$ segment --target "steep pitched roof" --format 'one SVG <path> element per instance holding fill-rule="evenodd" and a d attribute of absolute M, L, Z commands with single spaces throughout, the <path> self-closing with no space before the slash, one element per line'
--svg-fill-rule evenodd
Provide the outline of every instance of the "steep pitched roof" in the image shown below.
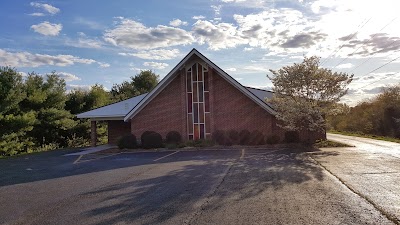
<path fill-rule="evenodd" d="M 207 58 L 198 51 L 196 49 L 192 49 L 168 74 L 164 77 L 152 91 L 148 94 L 125 116 L 124 121 L 127 121 L 133 117 L 138 113 L 153 99 L 174 79 L 177 73 L 176 72 L 183 68 L 186 62 L 194 55 L 198 56 L 202 60 L 207 64 L 214 69 L 227 81 L 248 97 L 267 111 L 272 114 L 276 114 L 275 113 L 274 109 L 267 103 L 256 94 L 261 94 L 255 90 L 251 91 L 242 85 L 228 74 Z"/>
<path fill-rule="evenodd" d="M 112 104 L 95 109 L 82 113 L 77 115 L 77 118 L 89 118 L 106 119 L 104 120 L 117 119 L 122 120 L 132 108 L 134 108 L 147 94 L 147 93 L 129 99 Z"/>

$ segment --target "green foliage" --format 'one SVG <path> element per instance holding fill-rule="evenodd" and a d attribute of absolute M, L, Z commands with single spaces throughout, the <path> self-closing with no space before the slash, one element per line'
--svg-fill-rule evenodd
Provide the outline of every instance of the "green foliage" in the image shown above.
<path fill-rule="evenodd" d="M 166 138 L 166 143 L 171 144 L 178 144 L 180 143 L 182 139 L 181 134 L 177 131 L 171 131 L 167 133 Z"/>
<path fill-rule="evenodd" d="M 179 147 L 186 147 L 184 146 L 193 147 L 210 147 L 215 145 L 215 142 L 212 140 L 203 139 L 200 139 L 196 140 L 192 140 L 188 141 L 183 145 L 185 146 L 179 145 L 177 146 Z"/>
<path fill-rule="evenodd" d="M 143 70 L 138 74 L 133 77 L 131 77 L 131 81 L 130 82 L 126 81 L 120 84 L 114 84 L 110 92 L 112 96 L 115 101 L 119 101 L 134 97 L 143 94 L 150 92 L 158 83 L 159 81 L 159 76 L 154 73 L 153 71 L 149 70 Z"/>
<path fill-rule="evenodd" d="M 339 142 L 328 140 L 317 140 L 313 145 L 314 147 L 319 148 L 323 148 L 340 147 L 355 147 L 353 146 L 352 146 Z"/>
<path fill-rule="evenodd" d="M 90 145 L 90 143 L 88 139 L 81 136 L 77 136 L 75 132 L 71 137 L 67 137 L 67 147 L 72 148 L 82 147 L 86 147 Z"/>
<path fill-rule="evenodd" d="M 141 137 L 141 146 L 146 149 L 156 148 L 160 148 L 163 147 L 162 137 L 159 133 L 152 131 L 147 132 L 147 131 L 143 133 Z"/>
<path fill-rule="evenodd" d="M 274 134 L 267 136 L 266 141 L 267 144 L 278 144 L 280 140 L 280 137 L 277 135 Z"/>
<path fill-rule="evenodd" d="M 118 145 L 119 149 L 124 149 L 124 148 L 128 149 L 132 149 L 137 148 L 137 140 L 135 135 L 131 134 L 124 136 L 118 140 Z"/>
<path fill-rule="evenodd" d="M 284 67 L 276 71 L 270 70 L 274 76 L 267 76 L 272 82 L 274 86 L 273 91 L 275 92 L 274 96 L 270 101 L 277 113 L 275 117 L 282 122 L 281 126 L 286 129 L 291 130 L 323 131 L 326 129 L 325 116 L 335 111 L 331 109 L 347 92 L 347 85 L 352 81 L 353 75 L 349 75 L 345 73 L 334 72 L 328 69 L 319 67 L 319 58 L 314 56 L 309 58 L 305 57 L 302 63 Z"/>
<path fill-rule="evenodd" d="M 362 102 L 355 106 L 341 112 L 336 117 L 330 116 L 327 119 L 329 123 L 329 128 L 334 130 L 365 134 L 400 138 L 400 84 L 397 85 L 389 86 L 382 89 L 382 92 L 375 98 L 368 101 Z"/>

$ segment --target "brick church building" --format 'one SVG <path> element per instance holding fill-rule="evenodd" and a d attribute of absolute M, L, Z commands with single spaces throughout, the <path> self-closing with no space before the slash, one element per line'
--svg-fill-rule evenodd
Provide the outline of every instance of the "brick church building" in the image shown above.
<path fill-rule="evenodd" d="M 77 115 L 78 118 L 90 118 L 92 126 L 92 145 L 95 145 L 96 135 L 96 121 L 108 121 L 108 144 L 116 144 L 119 138 L 130 133 L 139 138 L 144 131 L 155 131 L 161 134 L 164 138 L 169 131 L 178 131 L 184 140 L 210 139 L 213 132 L 217 130 L 227 131 L 232 130 L 247 130 L 251 131 L 258 130 L 265 136 L 276 135 L 283 141 L 285 131 L 278 126 L 273 107 L 264 100 L 272 97 L 273 93 L 263 90 L 243 86 L 233 78 L 195 49 L 193 49 L 165 76 L 151 92 L 83 113 Z M 300 132 L 300 139 L 304 141 L 325 138 L 325 133 L 305 132 Z"/>

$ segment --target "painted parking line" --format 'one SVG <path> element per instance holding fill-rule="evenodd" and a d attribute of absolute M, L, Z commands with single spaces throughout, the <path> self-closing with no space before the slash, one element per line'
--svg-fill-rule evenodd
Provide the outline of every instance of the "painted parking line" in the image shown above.
<path fill-rule="evenodd" d="M 116 154 L 112 154 L 104 156 L 91 159 L 85 160 L 81 160 L 81 159 L 83 155 L 79 156 L 78 159 L 73 162 L 73 164 L 75 164 L 87 162 L 93 161 L 109 157 L 121 154 L 122 153 L 114 153 Z"/>
<path fill-rule="evenodd" d="M 245 154 L 245 149 L 242 149 L 240 159 L 243 159 Z"/>
<path fill-rule="evenodd" d="M 177 153 L 181 151 L 176 151 L 174 152 L 169 154 L 162 157 L 158 158 L 152 161 L 154 161 L 155 162 L 168 157 Z"/>

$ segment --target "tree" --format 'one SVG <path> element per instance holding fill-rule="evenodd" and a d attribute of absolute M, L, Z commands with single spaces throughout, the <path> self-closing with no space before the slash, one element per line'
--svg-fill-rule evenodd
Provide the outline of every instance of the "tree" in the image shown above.
<path fill-rule="evenodd" d="M 41 147 L 51 144 L 66 146 L 67 138 L 69 134 L 69 130 L 77 124 L 73 119 L 73 115 L 69 111 L 65 110 L 65 103 L 67 99 L 65 94 L 66 88 L 66 82 L 53 71 L 52 73 L 42 76 L 35 73 L 30 73 L 26 79 L 24 87 L 27 96 L 20 104 L 20 109 L 27 113 L 29 112 L 34 113 L 37 119 L 31 131 L 27 132 L 27 135 L 33 139 L 37 147 Z"/>
<path fill-rule="evenodd" d="M 0 144 L 0 155 L 14 155 L 24 151 L 27 151 L 33 144 L 30 138 L 26 137 L 26 132 L 27 132 L 33 129 L 33 125 L 36 121 L 35 114 L 32 112 L 25 113 L 20 110 L 19 105 L 22 100 L 26 97 L 26 92 L 24 91 L 22 77 L 15 68 L 5 67 L 0 67 Z"/>
<path fill-rule="evenodd" d="M 319 67 L 319 58 L 315 56 L 311 57 L 305 57 L 302 63 L 284 67 L 276 71 L 271 69 L 272 76 L 267 75 L 274 85 L 273 91 L 275 92 L 274 96 L 270 101 L 273 105 L 277 113 L 276 117 L 283 124 L 279 124 L 285 129 L 292 130 L 324 131 L 326 128 L 325 116 L 334 112 L 333 107 L 347 92 L 347 85 L 352 81 L 353 75 L 349 75 L 345 73 L 334 72 L 328 69 Z"/>
<path fill-rule="evenodd" d="M 130 82 L 126 81 L 120 84 L 114 84 L 111 90 L 111 94 L 116 101 L 119 101 L 134 97 L 143 94 L 150 92 L 158 83 L 159 81 L 159 76 L 154 73 L 153 71 L 149 70 L 143 70 L 138 74 L 133 77 L 131 77 L 131 81 Z"/>

